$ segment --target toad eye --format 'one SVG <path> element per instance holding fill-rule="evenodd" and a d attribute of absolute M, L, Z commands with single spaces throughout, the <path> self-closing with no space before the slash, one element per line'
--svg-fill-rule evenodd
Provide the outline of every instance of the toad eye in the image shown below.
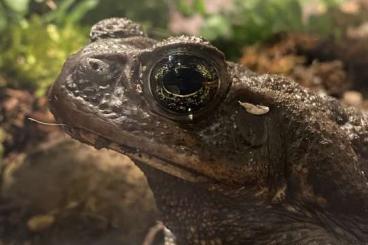
<path fill-rule="evenodd" d="M 220 81 L 216 67 L 212 62 L 204 58 L 193 55 L 181 54 L 170 54 L 157 62 L 152 68 L 149 80 L 151 91 L 152 94 L 161 107 L 168 111 L 181 114 L 186 113 L 194 113 L 206 107 L 215 97 L 220 86 Z"/>

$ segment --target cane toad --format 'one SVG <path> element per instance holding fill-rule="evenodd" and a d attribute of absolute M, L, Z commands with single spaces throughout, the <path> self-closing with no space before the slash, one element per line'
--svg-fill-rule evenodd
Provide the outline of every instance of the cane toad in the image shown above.
<path fill-rule="evenodd" d="M 76 139 L 99 148 L 105 147 L 128 155 L 144 172 L 152 189 L 164 223 L 173 233 L 178 244 L 368 244 L 368 118 L 362 112 L 343 106 L 335 99 L 308 91 L 287 78 L 281 76 L 256 74 L 241 65 L 225 61 L 223 53 L 202 38 L 186 36 L 172 37 L 160 42 L 147 37 L 138 24 L 123 18 L 110 18 L 99 22 L 91 28 L 89 44 L 67 60 L 49 95 L 50 107 L 58 122 L 62 123 L 66 132 Z"/>

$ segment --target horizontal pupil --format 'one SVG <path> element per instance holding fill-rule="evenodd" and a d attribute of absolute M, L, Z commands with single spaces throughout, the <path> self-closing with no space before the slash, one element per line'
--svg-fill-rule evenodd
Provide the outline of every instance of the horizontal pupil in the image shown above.
<path fill-rule="evenodd" d="M 162 81 L 163 85 L 166 90 L 173 94 L 180 95 L 188 95 L 196 92 L 202 88 L 205 79 L 200 72 L 195 69 L 191 67 L 177 66 L 172 68 L 163 76 Z"/>

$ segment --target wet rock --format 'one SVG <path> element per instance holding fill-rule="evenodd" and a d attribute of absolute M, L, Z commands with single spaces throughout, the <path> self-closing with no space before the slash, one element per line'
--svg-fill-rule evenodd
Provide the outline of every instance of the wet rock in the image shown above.
<path fill-rule="evenodd" d="M 363 101 L 363 96 L 360 92 L 354 91 L 346 91 L 343 96 L 342 101 L 346 104 L 351 106 L 360 107 L 362 105 Z"/>
<path fill-rule="evenodd" d="M 37 215 L 32 217 L 28 220 L 27 225 L 28 229 L 33 232 L 39 232 L 44 230 L 50 227 L 55 221 L 55 217 L 52 215 Z"/>
<path fill-rule="evenodd" d="M 64 137 L 43 145 L 29 154 L 20 156 L 17 161 L 7 164 L 2 176 L 3 182 L 1 189 L 1 205 L 11 204 L 15 207 L 0 214 L 0 225 L 4 227 L 0 234 L 1 241 L 21 244 L 26 241 L 30 241 L 34 244 L 105 244 L 141 244 L 149 228 L 155 224 L 157 212 L 151 192 L 148 187 L 144 176 L 128 158 L 108 150 L 99 151 Z M 16 215 L 16 222 L 7 220 Z"/>

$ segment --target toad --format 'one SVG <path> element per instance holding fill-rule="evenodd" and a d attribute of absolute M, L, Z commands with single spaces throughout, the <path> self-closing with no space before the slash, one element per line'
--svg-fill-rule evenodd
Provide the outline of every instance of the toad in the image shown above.
<path fill-rule="evenodd" d="M 310 92 L 286 77 L 266 74 L 260 75 L 252 72 L 242 65 L 226 61 L 222 52 L 202 38 L 187 36 L 172 37 L 162 41 L 154 40 L 146 36 L 138 24 L 123 18 L 111 18 L 100 21 L 91 28 L 90 43 L 68 58 L 49 94 L 50 107 L 56 119 L 73 138 L 99 148 L 108 148 L 129 156 L 144 173 L 153 192 L 165 226 L 172 232 L 177 244 L 219 245 L 224 244 L 361 244 L 368 243 L 368 116 L 359 111 L 342 105 L 334 98 Z"/>

